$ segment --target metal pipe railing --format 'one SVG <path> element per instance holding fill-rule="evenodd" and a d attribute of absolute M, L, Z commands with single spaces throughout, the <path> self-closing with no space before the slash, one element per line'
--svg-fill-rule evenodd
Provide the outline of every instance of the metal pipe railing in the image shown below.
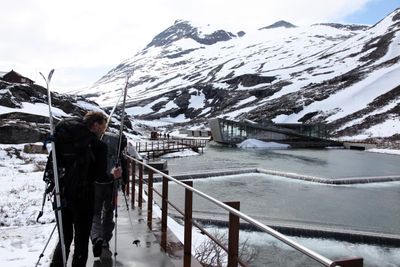
<path fill-rule="evenodd" d="M 201 231 L 201 233 L 205 235 L 209 238 L 225 251 L 227 253 L 229 253 L 229 249 L 223 244 L 204 228 L 198 223 L 196 221 L 192 221 L 192 224 Z M 182 211 L 176 206 L 166 198 L 166 202 L 174 208 L 177 212 L 183 216 L 184 216 L 184 212 Z M 158 191 L 153 187 L 153 191 L 161 198 L 163 198 L 163 194 Z M 245 267 L 248 266 L 247 264 L 243 262 L 240 258 L 237 258 L 238 261 L 240 265 L 245 266 Z M 162 217 L 166 217 L 167 212 L 165 210 L 165 215 L 162 215 Z M 167 190 L 164 189 L 165 188 L 163 187 L 162 187 L 165 194 Z M 162 208 L 163 213 L 164 212 L 164 208 Z"/>
<path fill-rule="evenodd" d="M 358 258 L 346 260 L 333 261 L 306 247 L 294 241 L 277 231 L 266 225 L 265 225 L 232 207 L 190 186 L 178 180 L 167 174 L 162 172 L 147 164 L 142 161 L 144 160 L 138 160 L 132 157 L 127 156 L 128 159 L 135 162 L 139 164 L 140 168 L 138 169 L 143 171 L 144 166 L 151 172 L 160 174 L 163 177 L 169 180 L 174 182 L 185 189 L 190 191 L 224 209 L 244 220 L 262 231 L 267 233 L 281 241 L 291 247 L 314 260 L 318 262 L 324 266 L 331 267 L 344 267 L 348 266 L 354 267 L 363 266 L 363 258 Z M 139 197 L 141 196 L 141 192 L 139 191 Z M 141 187 L 139 183 L 139 190 Z M 139 203 L 141 203 L 139 198 Z"/>

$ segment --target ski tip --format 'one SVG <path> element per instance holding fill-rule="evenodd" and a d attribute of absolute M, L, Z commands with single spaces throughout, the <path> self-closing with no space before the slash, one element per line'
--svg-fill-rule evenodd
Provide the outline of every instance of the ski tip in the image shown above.
<path fill-rule="evenodd" d="M 129 79 L 133 76 L 134 72 L 133 69 L 131 72 L 127 73 L 126 78 L 127 83 Z"/>
<path fill-rule="evenodd" d="M 46 82 L 46 79 L 42 72 L 39 72 L 39 73 L 43 78 Z"/>
<path fill-rule="evenodd" d="M 48 81 L 49 83 L 55 70 L 53 69 L 49 72 L 48 77 Z"/>

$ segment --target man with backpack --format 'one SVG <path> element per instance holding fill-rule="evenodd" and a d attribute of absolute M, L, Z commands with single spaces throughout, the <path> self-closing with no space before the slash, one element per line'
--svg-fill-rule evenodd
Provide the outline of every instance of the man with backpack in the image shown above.
<path fill-rule="evenodd" d="M 107 177 L 103 177 L 95 182 L 95 201 L 93 221 L 91 232 L 91 238 L 93 246 L 93 253 L 94 257 L 100 257 L 103 248 L 109 249 L 109 242 L 112 238 L 112 234 L 115 224 L 113 219 L 115 206 L 115 196 L 119 186 L 119 181 L 114 179 L 110 175 Z M 119 143 L 119 135 L 109 132 L 108 132 L 103 135 L 102 141 L 107 145 L 107 172 L 109 173 L 116 166 L 121 166 L 122 170 L 122 183 L 123 191 L 128 178 L 127 163 L 122 152 L 125 148 L 127 144 L 127 138 L 122 134 L 121 146 L 120 151 L 118 151 Z"/>
<path fill-rule="evenodd" d="M 54 140 L 56 148 L 57 166 L 60 179 L 61 208 L 63 231 L 66 255 L 68 259 L 70 248 L 73 239 L 75 248 L 72 263 L 72 267 L 77 267 L 86 266 L 88 254 L 88 248 L 89 238 L 92 224 L 94 205 L 94 182 L 98 179 L 102 179 L 109 176 L 107 172 L 107 145 L 99 140 L 106 128 L 107 117 L 101 112 L 88 112 L 83 119 L 75 118 L 68 118 L 61 121 L 56 127 L 54 135 Z M 60 240 L 54 252 L 52 261 L 50 267 L 56 267 L 63 266 L 61 243 Z M 122 172 L 121 168 L 113 168 L 111 172 L 114 179 L 121 177 Z"/>

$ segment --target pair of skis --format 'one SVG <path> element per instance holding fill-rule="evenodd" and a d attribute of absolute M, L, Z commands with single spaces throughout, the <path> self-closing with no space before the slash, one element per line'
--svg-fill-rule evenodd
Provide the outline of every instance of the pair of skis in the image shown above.
<path fill-rule="evenodd" d="M 60 241 L 63 261 L 63 266 L 66 266 L 67 260 L 66 255 L 66 251 L 63 232 L 63 228 L 61 208 L 61 203 L 60 190 L 58 172 L 57 166 L 56 149 L 55 144 L 53 139 L 51 137 L 52 156 L 53 168 L 55 187 L 55 195 L 56 209 L 57 223 Z M 53 138 L 54 132 L 54 127 L 52 111 L 51 106 L 52 108 L 51 99 L 51 94 L 49 85 L 51 81 L 54 72 L 53 68 L 49 73 L 47 78 L 40 72 L 38 73 L 42 76 L 46 83 L 48 99 L 49 114 L 50 126 L 50 134 Z"/>
<path fill-rule="evenodd" d="M 55 183 L 55 193 L 56 211 L 57 223 L 62 253 L 63 265 L 65 267 L 67 262 L 66 250 L 63 232 L 63 228 L 61 208 L 61 201 L 59 180 L 57 164 L 56 151 L 56 147 L 53 139 L 51 137 L 52 156 L 54 177 Z M 120 100 L 123 94 L 124 97 L 123 100 L 120 130 L 118 148 L 118 155 L 120 154 L 122 141 L 122 137 L 125 115 L 125 108 L 126 98 L 128 87 L 129 78 L 132 76 L 133 72 L 129 75 L 127 75 L 124 89 L 123 89 L 121 94 L 111 112 L 109 117 L 107 121 L 107 127 Z M 51 98 L 50 83 L 54 72 L 54 68 L 48 74 L 47 78 L 40 72 L 39 72 L 45 81 L 47 90 L 49 112 L 50 134 L 53 138 L 54 133 L 54 124 L 53 119 Z M 115 251 L 114 255 L 117 256 L 116 247 L 116 242 L 115 244 Z M 38 264 L 42 255 L 41 255 L 37 264 Z M 115 238 L 116 241 L 116 235 Z"/>

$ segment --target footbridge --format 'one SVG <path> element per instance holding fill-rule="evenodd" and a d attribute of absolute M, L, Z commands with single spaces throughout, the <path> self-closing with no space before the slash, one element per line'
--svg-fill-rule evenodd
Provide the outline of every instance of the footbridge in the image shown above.
<path fill-rule="evenodd" d="M 188 149 L 192 150 L 199 153 L 202 153 L 204 148 L 206 147 L 209 141 L 208 139 L 197 139 L 166 139 L 154 141 L 142 142 L 135 142 L 135 148 L 138 153 L 146 153 L 149 158 L 156 158 L 165 154 L 170 153 L 181 151 Z"/>

